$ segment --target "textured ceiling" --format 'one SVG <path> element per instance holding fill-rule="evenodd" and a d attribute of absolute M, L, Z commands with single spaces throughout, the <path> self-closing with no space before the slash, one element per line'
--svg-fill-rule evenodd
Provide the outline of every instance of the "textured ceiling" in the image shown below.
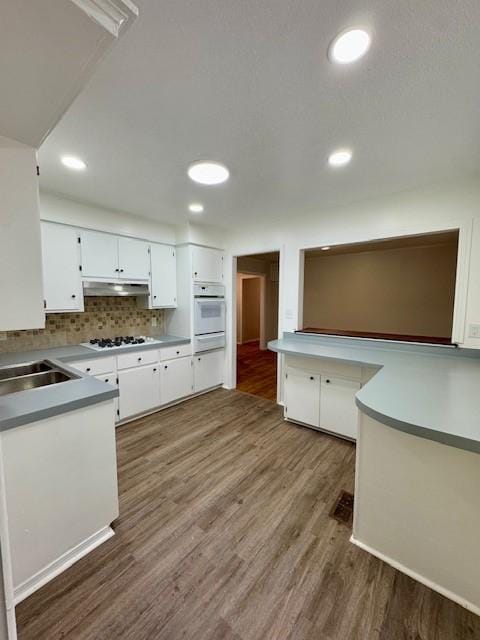
<path fill-rule="evenodd" d="M 476 0 L 301 0 L 176 0 L 172 2 L 142 0 L 138 20 L 110 54 L 40 151 L 42 187 L 77 199 L 170 222 L 185 222 L 188 202 L 201 201 L 206 212 L 194 220 L 234 227 L 265 219 L 272 221 L 461 175 L 478 169 L 480 158 L 480 36 L 480 2 Z M 351 66 L 332 66 L 325 55 L 329 43 L 338 32 L 351 25 L 365 25 L 373 31 L 373 47 L 364 59 Z M 201 187 L 190 182 L 185 174 L 189 162 L 205 158 L 224 161 L 231 170 L 231 180 L 219 187 Z M 326 157 L 333 148 L 348 145 L 355 149 L 352 165 L 336 172 L 326 166 Z M 85 173 L 69 172 L 58 163 L 61 153 L 76 153 L 89 163 Z"/>

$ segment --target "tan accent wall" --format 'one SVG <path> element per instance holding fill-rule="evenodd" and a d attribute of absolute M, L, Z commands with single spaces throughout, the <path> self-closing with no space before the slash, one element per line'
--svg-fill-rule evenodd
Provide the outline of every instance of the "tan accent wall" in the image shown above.
<path fill-rule="evenodd" d="M 254 340 L 259 340 L 260 336 L 260 288 L 261 284 L 259 276 L 251 278 L 244 278 L 242 281 L 243 294 L 242 295 L 242 343 Z"/>
<path fill-rule="evenodd" d="M 7 340 L 0 342 L 0 352 L 21 351 L 77 344 L 85 342 L 94 337 L 111 337 L 129 335 L 159 335 L 165 332 L 165 310 L 146 310 L 137 308 L 135 297 L 85 297 L 85 311 L 81 313 L 46 314 L 46 329 L 7 332 Z M 157 318 L 157 327 L 151 327 L 151 318 Z"/>
<path fill-rule="evenodd" d="M 304 327 L 441 337 L 451 337 L 456 270 L 457 247 L 453 244 L 427 246 L 323 256 L 306 256 L 304 279 Z"/>

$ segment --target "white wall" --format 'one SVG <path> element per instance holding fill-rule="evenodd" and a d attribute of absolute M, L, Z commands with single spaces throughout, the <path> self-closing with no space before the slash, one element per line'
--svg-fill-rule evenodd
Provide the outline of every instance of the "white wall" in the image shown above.
<path fill-rule="evenodd" d="M 459 315 L 457 329 L 461 334 L 468 323 L 480 322 L 480 180 L 472 178 L 449 184 L 439 185 L 371 200 L 338 208 L 321 210 L 313 214 L 300 214 L 290 220 L 275 224 L 260 220 L 256 227 L 240 228 L 235 232 L 226 233 L 224 245 L 227 253 L 226 266 L 227 301 L 231 310 L 233 283 L 232 261 L 228 257 L 277 250 L 281 250 L 280 265 L 281 286 L 279 300 L 280 327 L 282 331 L 293 331 L 301 326 L 301 296 L 303 275 L 301 250 L 318 246 L 340 244 L 435 231 L 461 227 L 460 250 L 461 271 L 457 285 L 457 307 L 461 309 L 464 294 L 466 312 Z M 480 339 L 469 337 L 466 331 L 461 344 L 466 347 L 480 348 Z M 235 334 L 233 316 L 229 313 L 227 330 L 229 337 Z M 233 371 L 232 363 L 233 347 L 229 339 L 228 371 Z M 470 264 L 468 272 L 461 270 L 469 260 Z"/>
<path fill-rule="evenodd" d="M 0 313 L 0 331 L 42 328 L 44 324 L 42 270 L 39 209 L 38 200 L 38 179 L 36 173 L 36 153 L 34 149 L 0 136 L 0 292 L 1 296 Z"/>
<path fill-rule="evenodd" d="M 137 237 L 143 239 L 171 244 L 176 244 L 176 227 L 165 223 L 160 223 L 124 212 L 113 211 L 91 205 L 77 202 L 58 195 L 42 191 L 40 195 L 40 218 L 44 220 L 89 228 L 106 232 Z"/>

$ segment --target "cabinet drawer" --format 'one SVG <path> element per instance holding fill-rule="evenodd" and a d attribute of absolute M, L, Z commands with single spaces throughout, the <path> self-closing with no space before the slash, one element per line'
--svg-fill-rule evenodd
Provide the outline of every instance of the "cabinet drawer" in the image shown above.
<path fill-rule="evenodd" d="M 113 357 L 105 357 L 88 360 L 72 361 L 68 363 L 71 366 L 78 369 L 84 373 L 95 376 L 98 375 L 111 372 L 115 370 L 115 358 Z"/>
<path fill-rule="evenodd" d="M 182 357 L 186 357 L 191 355 L 191 344 L 189 343 L 175 346 L 167 347 L 160 348 L 159 353 L 160 361 L 164 361 Z"/>
<path fill-rule="evenodd" d="M 109 384 L 113 386 L 117 386 L 116 378 L 116 374 L 113 372 L 107 372 L 109 373 L 104 373 L 99 375 L 95 375 L 95 378 L 102 382 Z"/>
<path fill-rule="evenodd" d="M 117 356 L 117 365 L 119 370 L 144 365 L 158 363 L 158 349 L 152 349 L 150 350 L 136 351 L 123 354 Z"/>

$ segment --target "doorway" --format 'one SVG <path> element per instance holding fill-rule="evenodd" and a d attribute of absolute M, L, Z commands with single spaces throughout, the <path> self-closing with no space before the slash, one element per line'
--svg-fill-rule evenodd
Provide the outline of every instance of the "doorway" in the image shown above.
<path fill-rule="evenodd" d="M 262 254 L 254 254 L 237 258 L 236 288 L 237 292 L 236 306 L 237 334 L 237 389 L 255 395 L 275 401 L 277 397 L 277 355 L 267 349 L 268 341 L 276 339 L 278 334 L 279 264 L 279 251 Z"/>

